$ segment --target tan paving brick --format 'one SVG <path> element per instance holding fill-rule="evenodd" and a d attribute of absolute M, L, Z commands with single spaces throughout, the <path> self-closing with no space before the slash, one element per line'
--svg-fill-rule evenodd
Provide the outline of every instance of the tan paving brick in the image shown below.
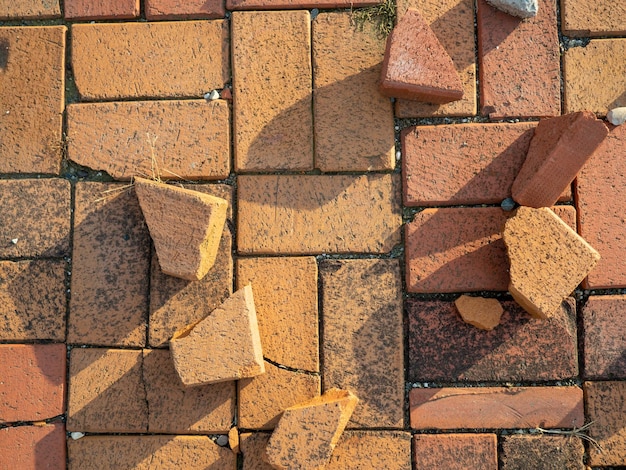
<path fill-rule="evenodd" d="M 366 23 L 362 32 L 353 24 L 349 12 L 319 14 L 312 23 L 313 31 L 315 159 L 315 166 L 323 171 L 363 171 L 393 169 L 395 165 L 393 114 L 391 101 L 380 94 L 378 88 L 385 46 L 385 40 L 377 36 L 372 24 Z"/>
<path fill-rule="evenodd" d="M 414 435 L 413 442 L 416 469 L 437 468 L 471 468 L 475 470 L 498 470 L 497 445 L 497 436 L 493 434 L 475 434 L 464 434 Z"/>
<path fill-rule="evenodd" d="M 66 26 L 61 26 L 35 27 L 0 27 L 0 136 L 0 156 L 0 173 L 59 173 L 61 164 L 62 116 L 64 104 L 65 50 Z M 0 5 L 0 14 L 7 8 Z"/>
<path fill-rule="evenodd" d="M 135 176 L 148 178 L 157 177 L 164 179 L 226 179 L 230 172 L 230 112 L 226 101 L 186 100 L 74 104 L 70 105 L 67 110 L 68 158 L 81 165 L 106 172 L 116 179 L 127 180 Z"/>
<path fill-rule="evenodd" d="M 329 470 L 338 470 L 366 468 L 371 468 L 391 470 L 411 470 L 410 434 L 405 432 L 397 431 L 344 431 L 331 457 L 330 461 L 325 468 Z"/>
<path fill-rule="evenodd" d="M 66 455 L 65 430 L 62 422 L 50 425 L 38 426 L 27 426 L 9 427 L 0 429 L 0 468 L 14 468 L 22 470 L 53 469 L 65 469 Z"/>
<path fill-rule="evenodd" d="M 140 16 L 140 0 L 117 0 L 113 1 L 95 0 L 64 0 L 64 15 L 66 19 L 79 20 L 88 20 L 93 19 L 98 20 L 113 19 L 115 20 L 136 18 Z"/>
<path fill-rule="evenodd" d="M 283 0 L 226 0 L 226 5 L 229 10 L 234 10 L 257 9 L 261 10 L 270 9 L 289 9 L 296 8 L 301 9 L 324 8 L 348 8 L 375 5 L 378 1 L 374 0 Z"/>
<path fill-rule="evenodd" d="M 400 268 L 397 260 L 325 260 L 319 265 L 322 283 L 324 339 L 323 344 L 323 373 L 325 390 L 334 387 L 351 390 L 359 397 L 359 403 L 348 427 L 403 427 L 404 391 L 402 293 Z"/>
<path fill-rule="evenodd" d="M 594 446 L 589 446 L 589 464 L 593 466 L 626 465 L 626 428 L 624 424 L 626 420 L 626 382 L 609 381 L 605 382 L 585 382 L 584 386 L 586 407 L 588 420 L 594 423 L 589 429 L 588 434 L 602 447 L 602 451 Z"/>
<path fill-rule="evenodd" d="M 296 254 L 365 252 L 388 253 L 400 240 L 399 230 L 401 222 L 398 184 L 392 175 L 365 175 L 359 176 L 337 175 L 275 175 L 271 176 L 243 176 L 238 178 L 238 249 L 241 254 Z"/>
<path fill-rule="evenodd" d="M 583 463 L 583 458 L 585 451 L 581 439 L 571 436 L 557 436 L 510 435 L 504 436 L 500 456 L 503 470 L 524 470 L 530 468 L 540 468 L 548 464 L 553 468 L 559 468 L 575 470 L 584 470 L 588 468 Z"/>
<path fill-rule="evenodd" d="M 585 37 L 622 35 L 626 35 L 626 5 L 622 2 L 613 2 L 609 0 L 561 0 L 561 8 L 562 30 L 564 35 L 571 36 L 580 36 Z"/>
<path fill-rule="evenodd" d="M 59 0 L 22 0 L 18 1 L 12 0 L 0 0 L 0 19 L 24 19 L 28 18 L 37 19 L 53 18 L 61 16 Z"/>
<path fill-rule="evenodd" d="M 224 17 L 225 13 L 224 0 L 187 0 L 183 3 L 178 0 L 146 0 L 145 5 L 146 18 L 151 21 L 154 20 L 203 18 L 210 19 Z"/>
<path fill-rule="evenodd" d="M 88 100 L 153 97 L 200 97 L 212 89 L 221 89 L 229 79 L 229 41 L 228 24 L 222 20 L 208 21 L 162 22 L 156 23 L 76 24 L 72 25 L 72 67 L 77 88 L 82 98 Z"/>
<path fill-rule="evenodd" d="M 232 18 L 234 119 L 234 141 L 235 167 L 237 171 L 308 170 L 313 169 L 313 128 L 311 106 L 310 14 L 306 11 L 282 11 L 278 12 L 234 12 Z"/>

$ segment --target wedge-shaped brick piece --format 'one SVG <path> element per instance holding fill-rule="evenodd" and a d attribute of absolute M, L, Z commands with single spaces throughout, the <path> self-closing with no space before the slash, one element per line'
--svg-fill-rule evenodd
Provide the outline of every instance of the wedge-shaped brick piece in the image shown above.
<path fill-rule="evenodd" d="M 184 385 L 200 385 L 257 376 L 265 372 L 259 332 L 251 284 L 236 292 L 206 318 L 177 332 L 170 342 L 170 349 L 175 367 Z"/>
<path fill-rule="evenodd" d="M 491 330 L 499 324 L 503 309 L 498 300 L 479 297 L 474 297 L 462 295 L 454 302 L 464 322 L 484 330 Z"/>
<path fill-rule="evenodd" d="M 521 206 L 514 216 L 506 222 L 503 235 L 510 263 L 510 278 L 509 291 L 518 303 L 535 318 L 546 318 L 557 310 L 563 299 L 570 294 L 596 264 L 600 258 L 599 253 L 595 250 L 549 208 L 535 209 Z"/>
<path fill-rule="evenodd" d="M 608 127 L 591 112 L 584 111 L 544 120 L 538 124 L 525 161 L 512 186 L 512 198 L 521 205 L 538 208 L 550 206 L 557 202 L 562 192 L 569 186 L 585 163 L 608 134 Z"/>
<path fill-rule="evenodd" d="M 276 469 L 322 469 L 330 460 L 332 453 L 358 402 L 358 398 L 350 392 L 338 389 L 330 389 L 324 395 L 285 410 L 266 448 L 266 452 L 269 463 Z"/>
<path fill-rule="evenodd" d="M 227 214 L 228 202 L 218 197 L 141 178 L 135 178 L 136 192 L 154 244 L 162 271 L 169 275 L 193 281 L 202 279 L 214 264 L 217 254 Z"/>
<path fill-rule="evenodd" d="M 429 25 L 415 9 L 409 9 L 388 38 L 381 78 L 380 90 L 383 95 L 419 101 L 434 103 L 445 103 L 461 99 L 463 95 L 463 85 L 452 60 Z"/>
<path fill-rule="evenodd" d="M 496 8 L 510 15 L 521 18 L 529 18 L 535 16 L 538 10 L 538 0 L 487 0 L 487 2 Z"/>

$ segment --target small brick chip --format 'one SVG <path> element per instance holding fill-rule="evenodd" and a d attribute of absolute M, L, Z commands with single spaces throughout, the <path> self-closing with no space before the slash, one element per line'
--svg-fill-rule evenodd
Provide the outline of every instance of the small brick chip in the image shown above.
<path fill-rule="evenodd" d="M 484 330 L 492 330 L 499 324 L 503 311 L 502 307 L 497 299 L 489 299 L 481 297 L 474 297 L 466 295 L 461 295 L 455 302 L 456 307 L 464 322 Z"/>

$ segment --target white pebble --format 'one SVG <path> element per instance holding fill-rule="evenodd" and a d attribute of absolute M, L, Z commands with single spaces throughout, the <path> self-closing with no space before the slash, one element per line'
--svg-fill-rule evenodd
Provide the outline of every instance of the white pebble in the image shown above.
<path fill-rule="evenodd" d="M 618 107 L 620 108 L 615 108 L 611 110 L 607 113 L 607 120 L 612 124 L 617 126 L 626 123 L 626 107 Z"/>
<path fill-rule="evenodd" d="M 16 245 L 17 244 L 19 239 L 17 238 L 13 238 L 15 239 L 11 239 L 12 244 Z"/>
<path fill-rule="evenodd" d="M 77 440 L 85 436 L 85 434 L 81 432 L 72 432 L 71 431 L 70 436 L 73 440 Z"/>
<path fill-rule="evenodd" d="M 216 100 L 220 98 L 219 92 L 216 90 L 212 90 L 211 92 L 207 93 L 204 95 L 204 99 L 207 100 L 211 101 Z"/>

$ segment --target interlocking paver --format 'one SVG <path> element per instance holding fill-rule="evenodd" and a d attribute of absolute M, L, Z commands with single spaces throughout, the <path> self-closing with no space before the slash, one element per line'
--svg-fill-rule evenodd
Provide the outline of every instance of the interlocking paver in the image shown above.
<path fill-rule="evenodd" d="M 255 10 L 280 9 L 303 9 L 322 8 L 326 9 L 333 8 L 348 8 L 375 5 L 378 0 L 287 0 L 226 0 L 226 5 L 229 10 L 244 10 L 248 9 Z"/>
<path fill-rule="evenodd" d="M 27 470 L 47 470 L 64 469 L 66 460 L 65 430 L 62 423 L 40 426 L 27 426 L 9 427 L 0 429 L 0 468 Z"/>
<path fill-rule="evenodd" d="M 572 436 L 553 436 L 509 435 L 504 436 L 500 456 L 502 463 L 502 470 L 524 470 L 530 468 L 538 468 L 560 470 L 558 469 L 584 470 L 583 458 L 585 450 L 581 440 Z"/>
<path fill-rule="evenodd" d="M 11 19 L 43 19 L 60 17 L 61 15 L 59 0 L 22 0 L 18 1 L 12 0 L 0 0 L 0 20 Z"/>
<path fill-rule="evenodd" d="M 497 436 L 493 434 L 456 434 L 422 435 L 418 434 L 413 436 L 413 445 L 415 460 L 415 469 L 439 468 L 443 469 L 464 468 L 479 470 L 498 470 L 497 447 Z"/>
<path fill-rule="evenodd" d="M 601 450 L 594 446 L 589 446 L 589 464 L 593 466 L 626 465 L 626 428 L 624 424 L 626 420 L 626 382 L 608 381 L 606 382 L 585 382 L 584 387 L 588 422 L 593 422 L 588 431 L 590 437 L 594 439 L 601 447 Z"/>
<path fill-rule="evenodd" d="M 187 0 L 184 2 L 177 0 L 146 0 L 145 5 L 146 18 L 151 21 L 156 20 L 186 19 L 197 18 L 213 19 L 217 18 L 221 18 L 225 16 L 224 0 Z"/>
<path fill-rule="evenodd" d="M 562 30 L 564 34 L 568 36 L 585 37 L 622 35 L 626 34 L 626 4 L 619 2 L 613 2 L 609 0 L 561 0 L 561 8 Z"/>
<path fill-rule="evenodd" d="M 116 20 L 125 19 L 132 19 L 140 16 L 140 0 L 117 0 L 113 1 L 73 0 L 64 0 L 64 15 L 66 19 L 77 20 L 101 20 L 112 19 Z"/>

